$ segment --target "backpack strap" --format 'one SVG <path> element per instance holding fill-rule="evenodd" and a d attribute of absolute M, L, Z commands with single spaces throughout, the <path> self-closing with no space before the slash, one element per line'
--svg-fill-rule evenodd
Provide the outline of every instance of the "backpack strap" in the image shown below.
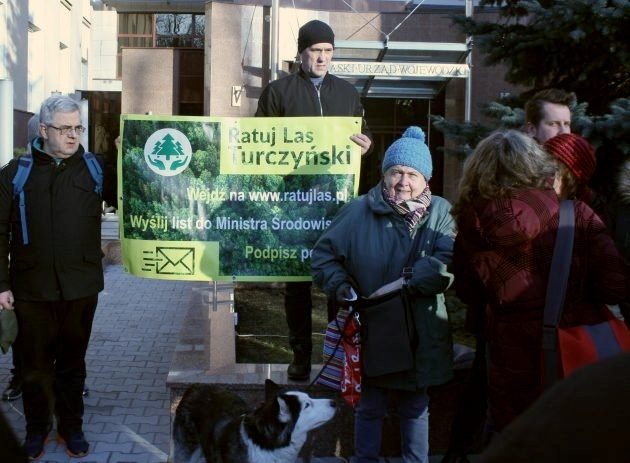
<path fill-rule="evenodd" d="M 31 154 L 25 154 L 18 159 L 18 167 L 15 175 L 12 181 L 13 187 L 13 198 L 19 197 L 18 207 L 20 216 L 23 245 L 28 245 L 29 243 L 25 201 L 24 186 L 30 174 L 33 164 L 33 158 Z M 85 152 L 83 158 L 90 173 L 96 184 L 94 192 L 102 196 L 103 186 L 103 170 L 98 160 L 94 154 L 90 152 Z"/>
<path fill-rule="evenodd" d="M 15 175 L 12 181 L 13 187 L 13 197 L 19 197 L 19 201 L 18 205 L 21 223 L 23 244 L 28 245 L 29 241 L 28 236 L 28 232 L 26 216 L 25 201 L 24 186 L 31 172 L 33 161 L 32 155 L 28 154 L 21 156 L 18 160 L 18 167 Z"/>
<path fill-rule="evenodd" d="M 84 160 L 90 173 L 96 184 L 95 190 L 94 191 L 98 194 L 102 196 L 103 190 L 103 171 L 101 166 L 98 160 L 94 154 L 90 152 L 86 151 L 83 155 Z"/>

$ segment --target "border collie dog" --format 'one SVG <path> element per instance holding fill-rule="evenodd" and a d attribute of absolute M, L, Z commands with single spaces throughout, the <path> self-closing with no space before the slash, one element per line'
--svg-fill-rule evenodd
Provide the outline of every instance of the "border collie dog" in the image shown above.
<path fill-rule="evenodd" d="M 170 460 L 174 463 L 192 463 L 198 460 L 200 450 L 207 463 L 294 463 L 307 437 L 307 433 L 332 419 L 336 411 L 335 401 L 330 399 L 313 399 L 305 393 L 297 391 L 281 392 L 279 386 L 267 379 L 265 385 L 267 400 L 252 411 L 236 394 L 214 385 L 194 384 L 187 388 L 177 408 L 173 426 L 173 452 Z"/>

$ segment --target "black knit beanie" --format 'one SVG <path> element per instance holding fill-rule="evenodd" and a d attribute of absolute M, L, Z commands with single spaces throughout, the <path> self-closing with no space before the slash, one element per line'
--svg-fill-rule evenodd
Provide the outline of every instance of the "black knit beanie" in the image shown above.
<path fill-rule="evenodd" d="M 334 46 L 334 34 L 330 26 L 323 22 L 318 20 L 312 20 L 305 24 L 299 29 L 298 42 L 298 53 L 302 53 L 302 51 L 313 44 L 322 43 L 330 43 Z"/>

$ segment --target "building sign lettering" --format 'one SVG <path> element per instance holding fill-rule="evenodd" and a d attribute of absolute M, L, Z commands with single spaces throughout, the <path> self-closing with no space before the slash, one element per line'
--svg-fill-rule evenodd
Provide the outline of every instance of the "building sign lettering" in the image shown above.
<path fill-rule="evenodd" d="M 469 75 L 469 66 L 466 64 L 442 63 L 408 62 L 370 62 L 348 61 L 332 61 L 330 68 L 330 72 L 336 75 L 359 76 L 396 77 L 432 77 L 455 78 L 467 78 Z"/>

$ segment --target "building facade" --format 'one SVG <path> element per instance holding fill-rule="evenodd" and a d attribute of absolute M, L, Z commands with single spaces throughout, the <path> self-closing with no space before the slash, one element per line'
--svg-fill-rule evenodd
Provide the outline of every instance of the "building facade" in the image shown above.
<path fill-rule="evenodd" d="M 57 92 L 71 95 L 84 103 L 88 129 L 84 143 L 96 152 L 115 157 L 114 139 L 118 134 L 119 116 L 126 113 L 182 115 L 253 116 L 261 90 L 272 79 L 296 69 L 298 27 L 310 20 L 319 19 L 329 23 L 336 34 L 335 73 L 352 82 L 361 94 L 369 125 L 374 135 L 375 151 L 364 164 L 362 174 L 368 177 L 366 184 L 374 184 L 380 175 L 380 164 L 384 150 L 408 125 L 420 125 L 427 133 L 435 164 L 432 188 L 438 194 L 453 197 L 462 163 L 441 154 L 444 138 L 430 126 L 429 115 L 438 114 L 453 120 L 480 120 L 479 108 L 482 103 L 498 99 L 500 93 L 514 90 L 502 80 L 503 69 L 481 67 L 481 58 L 471 51 L 466 37 L 451 23 L 450 14 L 461 14 L 496 15 L 496 11 L 474 9 L 468 0 L 399 1 L 353 0 L 285 1 L 272 4 L 270 0 L 239 0 L 228 2 L 197 0 L 0 0 L 0 50 L 4 59 L 0 64 L 0 81 L 12 81 L 13 125 L 13 146 L 19 149 L 25 144 L 27 120 L 45 98 Z M 400 75 L 383 74 L 384 64 L 399 63 Z"/>

